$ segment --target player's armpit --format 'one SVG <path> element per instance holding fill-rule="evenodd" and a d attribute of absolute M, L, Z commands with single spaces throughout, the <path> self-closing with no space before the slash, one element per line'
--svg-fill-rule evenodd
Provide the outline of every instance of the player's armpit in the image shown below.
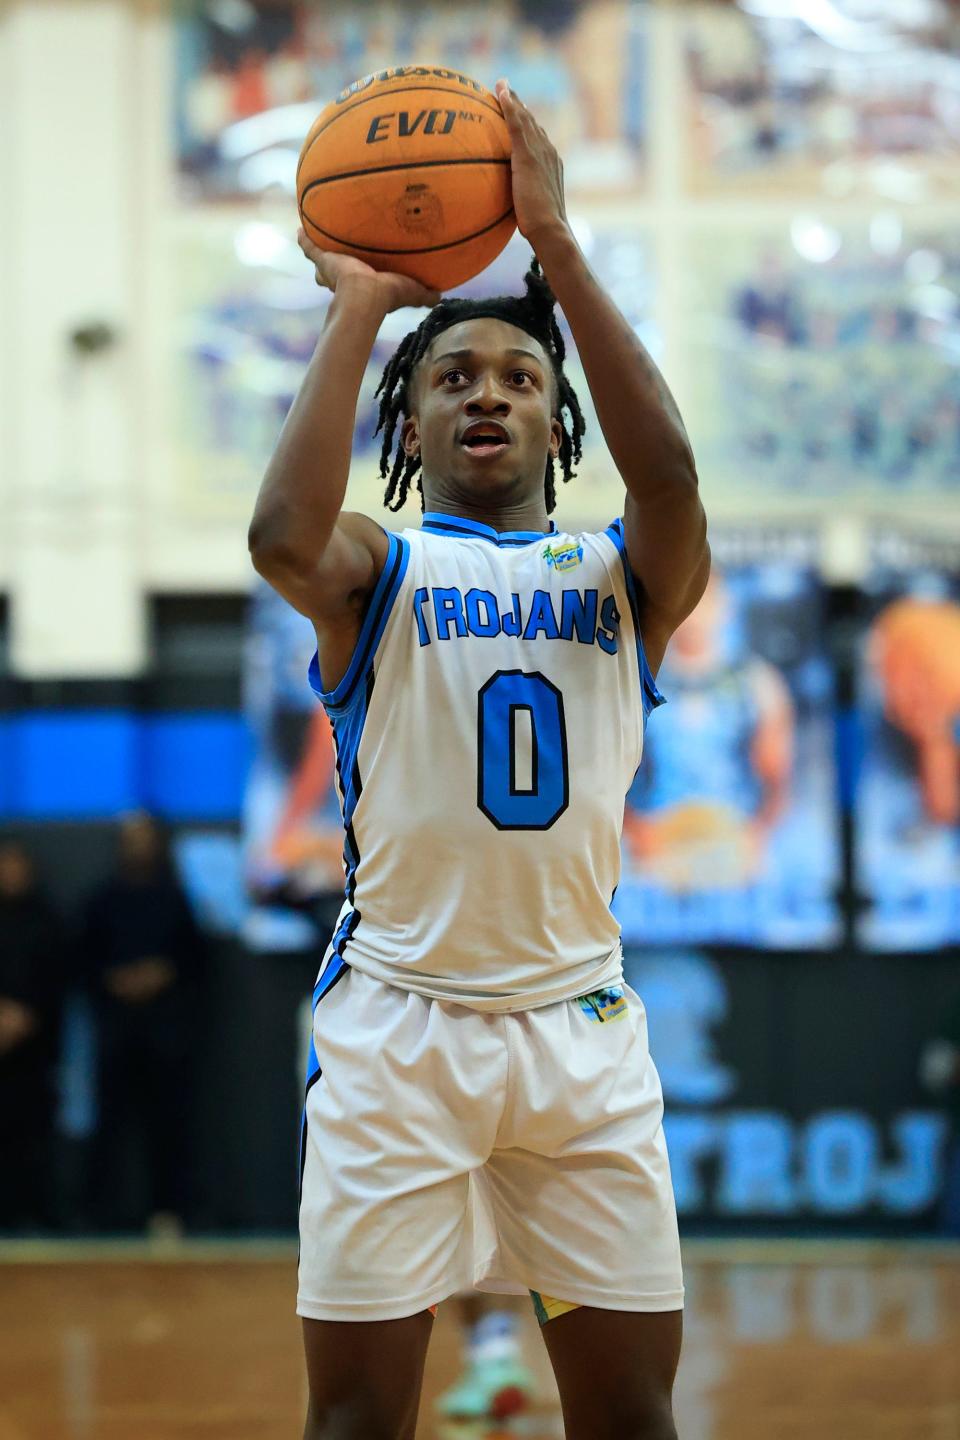
<path fill-rule="evenodd" d="M 640 503 L 629 491 L 624 499 L 624 541 L 628 562 L 637 584 L 643 642 L 649 665 L 655 674 L 671 635 L 698 603 L 705 590 L 710 572 L 710 557 L 705 516 L 694 477 L 687 481 L 674 474 Z"/>
<path fill-rule="evenodd" d="M 711 558 L 709 546 L 704 538 L 702 553 L 684 588 L 678 583 L 674 591 L 668 590 L 662 599 L 655 599 L 650 593 L 642 574 L 633 571 L 637 586 L 641 634 L 646 659 L 652 673 L 656 677 L 672 635 L 697 606 L 705 591 L 710 576 Z"/>

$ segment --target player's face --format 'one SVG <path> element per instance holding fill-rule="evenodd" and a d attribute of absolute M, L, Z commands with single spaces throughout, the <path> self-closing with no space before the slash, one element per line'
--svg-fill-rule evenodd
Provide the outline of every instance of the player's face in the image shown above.
<path fill-rule="evenodd" d="M 563 429 L 554 417 L 555 381 L 550 360 L 539 342 L 519 328 L 491 317 L 454 324 L 435 338 L 417 369 L 413 391 L 415 409 L 403 427 L 403 445 L 408 454 L 420 453 L 425 492 L 455 498 L 460 495 L 513 501 L 542 495 L 547 454 L 558 455 Z"/>
<path fill-rule="evenodd" d="M 29 892 L 33 884 L 33 873 L 31 861 L 26 853 L 16 844 L 0 845 L 0 896 L 7 898 L 16 898 Z"/>

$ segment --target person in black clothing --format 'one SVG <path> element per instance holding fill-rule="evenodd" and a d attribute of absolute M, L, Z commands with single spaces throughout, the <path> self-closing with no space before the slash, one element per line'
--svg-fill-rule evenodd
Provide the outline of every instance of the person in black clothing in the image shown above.
<path fill-rule="evenodd" d="M 140 1229 L 152 1217 L 163 1215 L 182 1222 L 189 1209 L 194 1058 L 193 1033 L 204 943 L 172 864 L 164 835 L 154 818 L 138 812 L 120 822 L 117 870 L 88 901 L 84 927 L 86 962 L 99 1020 L 99 1095 L 100 1117 L 95 1205 L 102 1225 L 108 1229 Z"/>
<path fill-rule="evenodd" d="M 50 1222 L 49 1176 L 56 1101 L 56 1078 L 63 979 L 63 936 L 58 917 L 40 889 L 30 854 L 17 840 L 0 839 L 0 1229 L 32 1229 Z"/>

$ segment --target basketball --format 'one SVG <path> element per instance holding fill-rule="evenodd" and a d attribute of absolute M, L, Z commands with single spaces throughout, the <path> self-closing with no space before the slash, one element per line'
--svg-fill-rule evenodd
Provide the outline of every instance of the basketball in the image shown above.
<path fill-rule="evenodd" d="M 480 272 L 503 250 L 517 226 L 512 203 L 509 132 L 496 95 L 471 78 L 440 66 L 418 65 L 379 71 L 354 82 L 323 110 L 311 128 L 302 147 L 297 170 L 298 205 L 306 236 L 323 249 L 353 255 L 376 269 L 407 275 L 436 290 L 451 290 Z"/>

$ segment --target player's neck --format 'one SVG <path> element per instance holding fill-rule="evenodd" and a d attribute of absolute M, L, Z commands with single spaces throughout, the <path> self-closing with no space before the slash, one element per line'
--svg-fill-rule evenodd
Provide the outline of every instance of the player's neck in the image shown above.
<path fill-rule="evenodd" d="M 493 508 L 488 505 L 450 496 L 425 497 L 424 509 L 428 513 L 437 513 L 455 516 L 488 526 L 499 533 L 525 531 L 538 531 L 549 535 L 551 527 L 542 498 L 538 501 L 509 503 Z"/>

